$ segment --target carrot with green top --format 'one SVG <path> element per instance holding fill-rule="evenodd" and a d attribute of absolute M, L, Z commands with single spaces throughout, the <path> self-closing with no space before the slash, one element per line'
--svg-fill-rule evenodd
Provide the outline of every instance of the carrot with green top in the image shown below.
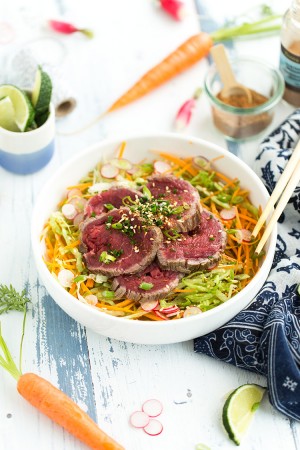
<path fill-rule="evenodd" d="M 205 32 L 201 32 L 191 37 L 184 42 L 159 63 L 147 72 L 126 92 L 111 105 L 107 111 L 109 113 L 127 105 L 149 93 L 174 77 L 178 75 L 192 66 L 208 55 L 213 45 L 218 42 L 232 39 L 237 37 L 269 32 L 280 30 L 280 23 L 277 21 L 282 17 L 279 15 L 272 14 L 252 23 L 244 23 L 240 25 L 229 28 L 226 27 L 210 34 Z"/>
<path fill-rule="evenodd" d="M 19 394 L 42 413 L 47 416 L 93 450 L 124 450 L 124 447 L 119 444 L 98 427 L 98 426 L 78 405 L 65 394 L 43 378 L 33 373 L 22 373 L 21 365 L 22 353 L 22 347 L 24 335 L 28 299 L 24 291 L 20 294 L 11 286 L 0 285 L 0 314 L 12 310 L 23 311 L 24 315 L 20 349 L 19 368 L 15 363 L 0 330 L 0 348 L 2 351 L 2 356 L 0 353 L 0 365 L 12 375 L 17 380 L 17 389 Z"/>

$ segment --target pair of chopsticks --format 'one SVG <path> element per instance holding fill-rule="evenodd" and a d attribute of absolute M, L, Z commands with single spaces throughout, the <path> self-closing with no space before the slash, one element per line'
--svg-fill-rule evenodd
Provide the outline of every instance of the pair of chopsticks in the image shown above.
<path fill-rule="evenodd" d="M 300 142 L 299 140 L 292 154 L 286 167 L 278 181 L 272 194 L 253 231 L 252 234 L 255 238 L 272 210 L 273 213 L 256 249 L 255 253 L 259 254 L 264 246 L 272 231 L 280 216 L 288 202 L 300 180 Z M 273 212 L 274 205 L 278 201 L 277 205 Z"/>

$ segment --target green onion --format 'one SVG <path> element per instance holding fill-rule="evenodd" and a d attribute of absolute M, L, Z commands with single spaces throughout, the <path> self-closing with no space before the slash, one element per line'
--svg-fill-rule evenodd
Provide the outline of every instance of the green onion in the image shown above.
<path fill-rule="evenodd" d="M 147 291 L 151 289 L 152 289 L 153 285 L 152 283 L 142 282 L 139 286 L 140 289 Z"/>
<path fill-rule="evenodd" d="M 108 203 L 109 204 L 104 204 L 105 208 L 108 210 L 113 210 L 115 208 L 112 204 Z"/>

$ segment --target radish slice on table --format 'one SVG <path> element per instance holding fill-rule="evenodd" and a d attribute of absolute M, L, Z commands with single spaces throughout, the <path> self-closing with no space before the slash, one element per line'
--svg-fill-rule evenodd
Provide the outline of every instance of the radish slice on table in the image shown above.
<path fill-rule="evenodd" d="M 66 218 L 70 220 L 75 218 L 74 217 L 77 215 L 77 211 L 74 205 L 72 204 L 64 204 L 62 207 L 62 213 Z"/>
<path fill-rule="evenodd" d="M 198 156 L 193 158 L 193 163 L 196 168 L 202 170 L 209 170 L 211 167 L 211 165 L 209 161 L 206 157 L 200 156 Z"/>
<path fill-rule="evenodd" d="M 239 242 L 239 243 L 244 242 L 251 242 L 252 236 L 251 232 L 249 230 L 245 229 L 240 229 L 242 230 L 236 230 L 236 231 L 235 235 Z"/>
<path fill-rule="evenodd" d="M 116 167 L 110 164 L 106 164 L 102 166 L 101 171 L 101 175 L 105 178 L 111 179 L 116 177 L 119 173 L 119 169 Z"/>
<path fill-rule="evenodd" d="M 197 315 L 202 313 L 201 309 L 195 306 L 194 306 L 187 308 L 184 313 L 183 317 L 186 318 L 192 316 Z"/>
<path fill-rule="evenodd" d="M 162 174 L 166 172 L 171 169 L 171 165 L 163 161 L 161 161 L 157 160 L 159 161 L 155 161 L 153 165 L 154 167 L 155 172 L 159 174 Z"/>
<path fill-rule="evenodd" d="M 80 227 L 79 226 L 84 219 L 84 214 L 82 213 L 77 214 L 74 218 L 73 221 L 74 226 Z"/>
<path fill-rule="evenodd" d="M 220 212 L 220 217 L 224 220 L 231 220 L 235 218 L 236 216 L 236 211 L 234 207 L 233 207 L 229 209 L 222 209 Z"/>
<path fill-rule="evenodd" d="M 74 279 L 74 275 L 70 270 L 66 269 L 62 269 L 58 274 L 58 280 L 60 284 L 64 287 L 71 287 L 72 284 Z"/>
<path fill-rule="evenodd" d="M 155 436 L 159 435 L 163 430 L 163 425 L 156 419 L 152 419 L 148 422 L 150 423 L 142 429 L 149 435 L 154 436 Z"/>
<path fill-rule="evenodd" d="M 150 420 L 149 416 L 144 412 L 142 411 L 135 411 L 137 412 L 132 413 L 130 417 L 130 422 L 133 427 L 138 428 L 143 428 L 147 426 L 149 424 Z"/>
<path fill-rule="evenodd" d="M 154 399 L 148 399 L 142 406 L 142 410 L 150 417 L 156 417 L 160 415 L 162 413 L 163 407 L 162 403 L 158 400 Z"/>
<path fill-rule="evenodd" d="M 151 311 L 155 309 L 158 305 L 158 300 L 145 300 L 140 302 L 141 304 L 141 308 L 145 311 Z"/>
<path fill-rule="evenodd" d="M 74 197 L 82 197 L 82 193 L 79 189 L 75 188 L 74 188 L 70 190 L 67 195 L 68 199 L 70 199 Z"/>
<path fill-rule="evenodd" d="M 111 165 L 119 169 L 125 170 L 127 171 L 131 169 L 132 169 L 132 163 L 129 161 L 125 159 L 121 158 L 115 158 L 110 161 L 110 163 Z"/>

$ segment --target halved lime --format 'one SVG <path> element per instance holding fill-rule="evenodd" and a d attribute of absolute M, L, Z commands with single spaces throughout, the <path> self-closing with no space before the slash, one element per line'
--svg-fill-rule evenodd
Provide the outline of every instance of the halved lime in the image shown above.
<path fill-rule="evenodd" d="M 224 404 L 222 417 L 224 426 L 228 434 L 230 439 L 234 441 L 236 445 L 240 445 L 241 438 L 247 430 L 253 418 L 254 414 L 260 403 L 265 393 L 266 389 L 256 384 L 245 384 L 233 391 Z"/>
<path fill-rule="evenodd" d="M 15 122 L 15 111 L 12 102 L 8 96 L 1 99 L 0 100 L 0 127 L 10 131 L 16 132 L 20 131 Z"/>
<path fill-rule="evenodd" d="M 36 116 L 38 116 L 48 112 L 51 99 L 52 91 L 52 83 L 50 78 L 48 74 L 42 70 L 43 69 L 39 66 L 36 73 L 35 81 L 32 93 L 32 103 L 34 107 L 36 112 Z"/>
<path fill-rule="evenodd" d="M 13 105 L 15 116 L 15 121 L 20 131 L 25 131 L 31 124 L 34 118 L 34 110 L 28 97 L 26 93 L 13 85 L 6 84 L 0 86 L 0 98 L 9 97 Z"/>

